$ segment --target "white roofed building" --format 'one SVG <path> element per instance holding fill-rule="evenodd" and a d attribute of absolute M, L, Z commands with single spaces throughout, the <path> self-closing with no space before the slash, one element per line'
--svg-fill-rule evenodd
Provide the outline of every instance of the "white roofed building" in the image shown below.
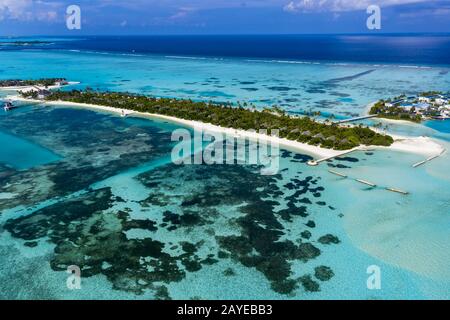
<path fill-rule="evenodd" d="M 444 105 L 448 103 L 448 100 L 442 98 L 438 98 L 434 101 L 435 103 L 435 104 L 440 106 Z"/>

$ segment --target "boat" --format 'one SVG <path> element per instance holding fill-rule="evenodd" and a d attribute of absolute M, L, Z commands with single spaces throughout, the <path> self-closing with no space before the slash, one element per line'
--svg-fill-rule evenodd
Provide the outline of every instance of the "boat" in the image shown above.
<path fill-rule="evenodd" d="M 437 116 L 432 118 L 435 120 L 441 120 L 439 121 L 449 120 L 450 118 L 449 116 Z"/>
<path fill-rule="evenodd" d="M 17 108 L 18 107 L 16 107 L 10 102 L 5 102 L 4 104 L 4 108 L 5 112 L 7 112 Z"/>

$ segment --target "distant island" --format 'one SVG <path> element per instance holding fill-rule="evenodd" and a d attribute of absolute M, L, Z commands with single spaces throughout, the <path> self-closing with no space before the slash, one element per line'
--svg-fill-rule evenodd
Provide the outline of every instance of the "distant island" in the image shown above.
<path fill-rule="evenodd" d="M 4 42 L 0 42 L 0 45 L 5 46 L 7 45 L 12 46 L 27 46 L 38 45 L 42 45 L 53 44 L 53 42 L 45 41 L 39 41 L 35 40 L 37 41 L 14 41 Z"/>
<path fill-rule="evenodd" d="M 450 93 L 445 94 L 441 92 L 432 91 L 430 92 L 423 92 L 416 96 L 408 96 L 404 95 L 386 100 L 380 100 L 372 106 L 369 112 L 370 115 L 376 115 L 381 118 L 396 120 L 404 120 L 419 123 L 423 120 L 430 119 L 450 119 Z"/>
<path fill-rule="evenodd" d="M 57 86 L 61 86 L 69 84 L 65 78 L 43 78 L 45 79 L 27 80 L 12 79 L 8 80 L 0 80 L 0 88 L 15 87 L 41 86 L 44 87 Z"/>
<path fill-rule="evenodd" d="M 269 132 L 274 129 L 278 129 L 280 138 L 282 138 L 328 149 L 341 150 L 348 150 L 362 145 L 383 146 L 390 146 L 395 140 L 390 136 L 381 134 L 362 126 L 343 126 L 318 122 L 308 117 L 296 117 L 288 115 L 278 108 L 267 108 L 261 111 L 240 106 L 236 107 L 229 104 L 219 104 L 211 102 L 196 102 L 188 100 L 152 97 L 128 93 L 112 92 L 99 92 L 88 89 L 84 91 L 59 91 L 51 92 L 43 98 L 47 101 L 61 101 L 109 107 L 178 118 L 191 121 L 195 121 L 238 130 L 254 130 L 267 129 Z M 24 98 L 37 99 L 38 93 L 34 91 L 20 92 Z"/>

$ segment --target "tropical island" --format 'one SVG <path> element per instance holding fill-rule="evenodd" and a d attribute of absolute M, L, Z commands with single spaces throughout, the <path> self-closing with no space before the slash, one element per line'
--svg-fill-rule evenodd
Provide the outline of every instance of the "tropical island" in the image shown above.
<path fill-rule="evenodd" d="M 27 80 L 12 79 L 6 80 L 0 80 L 0 88 L 17 87 L 40 86 L 44 87 L 59 86 L 67 85 L 68 83 L 66 79 L 64 78 L 43 78 L 45 79 Z"/>
<path fill-rule="evenodd" d="M 424 120 L 431 119 L 438 119 L 442 120 L 446 119 L 450 119 L 450 93 L 445 94 L 441 92 L 432 91 L 430 92 L 423 92 L 416 96 L 410 96 L 402 95 L 392 99 L 382 100 L 379 101 L 372 106 L 369 112 L 370 115 L 376 115 L 379 117 L 394 120 L 404 120 L 419 123 Z"/>
<path fill-rule="evenodd" d="M 33 41 L 16 41 L 4 42 L 0 42 L 0 45 L 3 46 L 9 45 L 10 46 L 25 46 L 42 45 L 46 45 L 53 44 L 53 42 L 47 41 L 43 41 L 35 40 Z"/>
<path fill-rule="evenodd" d="M 342 126 L 335 124 L 318 122 L 308 117 L 294 117 L 277 108 L 269 108 L 259 111 L 229 104 L 219 104 L 211 102 L 198 102 L 190 100 L 151 97 L 137 94 L 114 92 L 99 92 L 89 89 L 82 91 L 77 90 L 67 91 L 54 91 L 44 97 L 44 101 L 58 101 L 100 106 L 137 112 L 171 117 L 239 130 L 256 130 L 267 129 L 269 134 L 275 129 L 279 130 L 279 137 L 327 149 L 342 150 L 348 150 L 362 145 L 381 146 L 390 146 L 395 140 L 390 136 L 381 134 L 362 126 Z M 34 91 L 20 92 L 23 98 L 32 99 L 38 98 L 38 93 Z"/>

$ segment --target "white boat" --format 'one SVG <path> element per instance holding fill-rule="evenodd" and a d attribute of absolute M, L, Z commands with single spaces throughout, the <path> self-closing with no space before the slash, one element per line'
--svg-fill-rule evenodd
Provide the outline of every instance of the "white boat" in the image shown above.
<path fill-rule="evenodd" d="M 16 108 L 11 102 L 5 102 L 4 104 L 4 108 L 5 112 L 10 111 Z"/>
<path fill-rule="evenodd" d="M 445 120 L 449 120 L 450 118 L 449 116 L 443 115 L 444 116 L 439 116 L 432 118 L 435 120 L 439 120 L 443 121 Z"/>

